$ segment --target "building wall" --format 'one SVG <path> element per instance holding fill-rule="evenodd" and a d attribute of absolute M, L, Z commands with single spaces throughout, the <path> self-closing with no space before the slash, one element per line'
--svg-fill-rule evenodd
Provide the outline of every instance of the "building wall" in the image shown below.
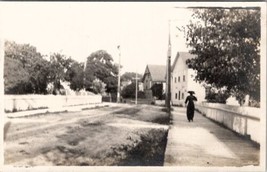
<path fill-rule="evenodd" d="M 195 81 L 194 79 L 197 73 L 192 69 L 188 69 L 188 88 L 187 86 L 188 91 L 193 90 L 191 91 L 195 91 L 195 96 L 196 96 L 198 100 L 197 103 L 201 103 L 201 102 L 205 101 L 206 92 L 204 86 L 200 83 Z"/>
<path fill-rule="evenodd" d="M 146 74 L 145 78 L 142 85 L 142 89 L 143 91 L 148 90 L 150 90 L 153 85 L 156 84 L 163 84 L 163 92 L 165 92 L 166 87 L 166 83 L 164 82 L 156 82 L 152 81 L 151 75 L 150 74 Z"/>
<path fill-rule="evenodd" d="M 146 74 L 145 77 L 143 84 L 144 88 L 143 86 L 144 90 L 150 89 L 152 85 L 151 81 L 151 77 L 150 74 Z"/>
<path fill-rule="evenodd" d="M 143 92 L 144 90 L 146 97 L 147 98 L 151 98 L 153 97 L 152 92 L 152 90 L 151 89 L 154 84 L 162 84 L 162 90 L 163 88 L 162 92 L 165 93 L 166 89 L 166 85 L 165 81 L 153 81 L 150 73 L 147 67 L 144 75 L 144 79 L 141 87 L 142 89 Z"/>
<path fill-rule="evenodd" d="M 177 105 L 183 105 L 186 97 L 187 95 L 187 84 L 188 86 L 187 79 L 187 67 L 185 63 L 182 58 L 178 58 L 177 63 L 176 61 L 175 67 L 172 73 L 172 79 L 171 92 L 171 96 L 172 104 Z"/>
<path fill-rule="evenodd" d="M 193 70 L 188 68 L 185 62 L 182 58 L 178 58 L 177 63 L 176 61 L 175 67 L 172 74 L 171 98 L 173 106 L 174 105 L 181 105 L 185 106 L 185 100 L 188 95 L 188 91 L 193 90 L 191 91 L 195 91 L 198 102 L 201 102 L 205 100 L 205 88 L 200 84 L 193 80 L 196 74 L 197 73 Z"/>

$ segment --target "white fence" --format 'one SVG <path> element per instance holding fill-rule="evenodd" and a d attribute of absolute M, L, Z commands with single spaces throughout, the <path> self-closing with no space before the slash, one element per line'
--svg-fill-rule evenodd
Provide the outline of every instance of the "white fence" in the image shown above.
<path fill-rule="evenodd" d="M 261 114 L 260 108 L 244 107 L 227 105 L 223 104 L 213 103 L 201 103 L 196 105 L 196 109 L 197 109 L 202 113 L 206 115 L 209 118 L 218 122 L 222 124 L 228 128 L 242 135 L 250 137 L 250 139 L 258 143 L 260 143 L 260 133 L 261 131 L 260 126 L 261 128 L 260 121 L 260 116 L 265 114 Z"/>
<path fill-rule="evenodd" d="M 6 112 L 20 111 L 36 109 L 47 108 L 56 108 L 81 105 L 93 104 L 97 104 L 102 102 L 102 96 L 98 95 L 75 96 L 52 95 L 5 95 L 4 98 L 4 108 Z"/>

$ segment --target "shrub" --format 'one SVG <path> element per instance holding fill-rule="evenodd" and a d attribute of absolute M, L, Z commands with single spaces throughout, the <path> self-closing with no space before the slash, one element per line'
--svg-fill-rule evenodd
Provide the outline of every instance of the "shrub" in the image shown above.
<path fill-rule="evenodd" d="M 230 93 L 226 90 L 221 90 L 217 91 L 213 90 L 210 90 L 206 96 L 205 99 L 207 99 L 208 102 L 215 103 L 221 103 L 225 104 L 227 99 L 230 97 Z"/>

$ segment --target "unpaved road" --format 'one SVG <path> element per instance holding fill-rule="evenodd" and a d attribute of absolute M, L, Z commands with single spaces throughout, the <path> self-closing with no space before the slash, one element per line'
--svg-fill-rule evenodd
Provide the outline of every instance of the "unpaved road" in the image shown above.
<path fill-rule="evenodd" d="M 11 124 L 8 129 L 6 138 L 4 142 L 4 165 L 24 166 L 49 165 L 62 165 L 66 166 L 71 165 L 79 166 L 98 165 L 163 165 L 163 159 L 165 150 L 168 127 L 167 125 L 168 117 L 159 107 L 143 105 L 137 107 L 132 105 L 122 105 L 118 106 L 87 110 L 80 112 L 46 114 L 27 117 L 10 119 Z M 142 162 L 142 158 L 146 158 L 148 162 Z"/>

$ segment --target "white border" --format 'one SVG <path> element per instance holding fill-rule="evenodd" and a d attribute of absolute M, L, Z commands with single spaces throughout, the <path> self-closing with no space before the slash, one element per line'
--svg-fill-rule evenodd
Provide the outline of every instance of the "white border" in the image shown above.
<path fill-rule="evenodd" d="M 258 167 L 251 166 L 247 167 L 113 167 L 115 166 L 109 167 L 78 167 L 52 166 L 26 167 L 21 167 L 3 166 L 3 141 L 2 139 L 0 145 L 1 147 L 1 158 L 0 160 L 2 168 L 0 170 L 8 171 L 12 172 L 19 171 L 37 171 L 41 172 L 56 171 L 79 171 L 83 172 L 92 171 L 114 171 L 118 172 L 131 171 L 140 171 L 138 172 L 147 171 L 187 171 L 265 171 L 266 167 L 266 44 L 266 2 L 147 2 L 136 2 L 138 3 L 130 2 L 88 2 L 89 3 L 93 3 L 101 5 L 111 5 L 116 3 L 125 4 L 150 6 L 154 5 L 157 6 L 166 6 L 166 8 L 173 6 L 182 7 L 186 7 L 190 6 L 195 7 L 243 7 L 254 6 L 261 7 L 261 105 L 262 113 L 261 126 L 262 138 L 261 145 L 260 166 Z M 61 3 L 73 3 L 77 4 L 81 3 L 81 5 L 87 2 L 1 2 L 0 3 L 0 9 L 6 5 L 4 4 L 13 3 L 17 4 L 24 3 L 52 3 L 56 4 Z M 1 68 L 0 77 L 0 88 L 3 88 L 3 51 L 1 47 L 4 43 L 2 41 L 0 47 L 0 70 Z M 3 113 L 3 89 L 0 92 L 1 101 L 0 99 L 0 109 Z M 4 118 L 2 114 L 0 118 L 3 122 Z M 0 11 L 0 25 L 1 23 L 1 9 Z M 1 133 L 2 138 L 3 138 L 3 129 Z M 0 42 L 2 40 L 0 35 Z"/>

